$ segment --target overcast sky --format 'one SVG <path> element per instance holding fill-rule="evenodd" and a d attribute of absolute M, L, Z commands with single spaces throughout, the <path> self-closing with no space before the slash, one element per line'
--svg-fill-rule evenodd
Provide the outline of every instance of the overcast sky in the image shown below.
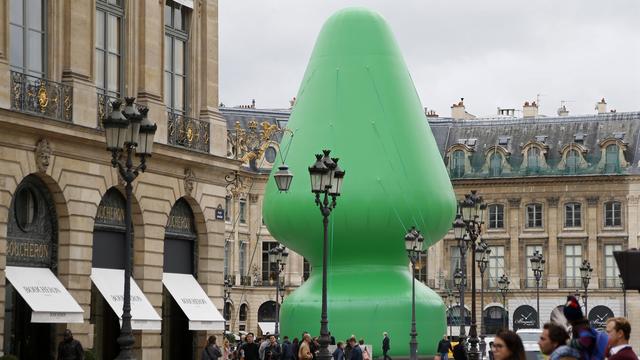
<path fill-rule="evenodd" d="M 541 114 L 553 115 L 563 99 L 571 114 L 593 114 L 596 101 L 605 96 L 609 108 L 619 111 L 640 111 L 640 0 L 539 0 L 531 1 L 509 0 L 368 0 L 219 0 L 219 27 L 220 101 L 229 106 L 248 104 L 254 99 L 258 108 L 286 108 L 297 92 L 320 28 L 327 18 L 337 10 L 352 6 L 364 6 L 377 11 L 387 20 L 398 42 L 424 107 L 435 110 L 442 116 L 450 115 L 450 105 L 463 96 L 468 112 L 479 116 L 496 115 L 496 107 L 520 109 L 524 101 L 534 101 L 539 94 Z"/>

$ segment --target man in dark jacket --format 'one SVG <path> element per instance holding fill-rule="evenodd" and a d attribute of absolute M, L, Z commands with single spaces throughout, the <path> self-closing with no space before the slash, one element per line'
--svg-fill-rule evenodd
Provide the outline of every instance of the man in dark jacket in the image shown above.
<path fill-rule="evenodd" d="M 451 344 L 446 335 L 444 335 L 442 339 L 439 342 L 437 348 L 437 352 L 440 354 L 441 360 L 448 360 L 448 354 L 450 350 L 452 350 Z"/>
<path fill-rule="evenodd" d="M 282 346 L 281 344 L 282 354 L 282 360 L 294 360 L 293 346 L 292 345 L 290 341 L 288 336 L 284 336 Z"/>
<path fill-rule="evenodd" d="M 63 341 L 59 344 L 58 349 L 58 355 L 57 360 L 84 360 L 84 351 L 80 342 L 74 339 L 71 330 L 67 329 L 64 332 L 64 336 Z"/>
<path fill-rule="evenodd" d="M 629 344 L 631 328 L 629 321 L 627 319 L 620 317 L 615 317 L 607 320 L 606 327 L 606 331 L 609 338 L 609 346 L 610 346 L 608 358 L 610 360 L 638 360 L 638 358 Z"/>
<path fill-rule="evenodd" d="M 258 345 L 254 341 L 254 334 L 249 332 L 246 336 L 246 343 L 244 343 L 240 349 L 241 360 L 259 360 L 259 349 Z"/>
<path fill-rule="evenodd" d="M 384 332 L 383 335 L 382 347 L 383 353 L 383 360 L 392 360 L 390 356 L 388 356 L 388 352 L 390 349 L 390 340 L 387 332 Z"/>
<path fill-rule="evenodd" d="M 274 335 L 270 335 L 268 339 L 268 344 L 264 352 L 264 360 L 280 360 L 281 354 L 281 349 L 279 344 L 278 344 Z"/>
<path fill-rule="evenodd" d="M 354 336 L 349 339 L 349 343 L 351 344 L 352 350 L 351 348 L 350 359 L 353 360 L 363 360 L 363 356 L 362 349 L 359 345 Z"/>
<path fill-rule="evenodd" d="M 467 360 L 467 355 L 463 340 L 461 340 L 457 345 L 453 347 L 453 355 L 455 360 Z"/>

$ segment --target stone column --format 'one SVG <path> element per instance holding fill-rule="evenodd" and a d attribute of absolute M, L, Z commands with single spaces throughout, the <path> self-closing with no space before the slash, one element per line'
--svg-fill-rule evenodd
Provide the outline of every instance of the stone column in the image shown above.
<path fill-rule="evenodd" d="M 588 208 L 586 213 L 585 220 L 586 224 L 585 225 L 588 235 L 587 256 L 583 256 L 583 259 L 588 259 L 594 270 L 591 275 L 591 279 L 589 283 L 589 288 L 597 288 L 599 284 L 599 277 L 602 267 L 599 263 L 598 250 L 598 241 L 597 234 L 599 221 L 602 219 L 598 215 L 599 196 L 588 196 L 586 199 Z"/>
<path fill-rule="evenodd" d="M 558 216 L 558 209 L 559 197 L 547 197 L 548 215 L 548 225 L 547 229 L 548 235 L 548 245 L 547 249 L 543 249 L 543 253 L 545 257 L 547 266 L 545 270 L 547 281 L 547 289 L 559 289 L 559 271 L 560 273 L 558 254 L 558 247 L 557 236 L 561 228 L 561 220 Z"/>
<path fill-rule="evenodd" d="M 519 237 L 521 230 L 521 226 L 519 220 L 521 198 L 508 198 L 509 208 L 509 232 L 510 238 L 509 249 L 510 247 L 509 258 L 508 274 L 510 281 L 510 288 L 515 289 L 520 289 L 520 271 L 519 242 Z"/>
<path fill-rule="evenodd" d="M 628 241 L 627 248 L 637 248 L 639 243 L 638 241 L 638 237 L 640 234 L 640 229 L 638 205 L 640 197 L 640 195 L 630 195 L 627 197 L 626 212 L 627 215 L 623 225 L 626 226 L 628 235 Z M 623 210 L 623 216 L 625 213 Z"/>

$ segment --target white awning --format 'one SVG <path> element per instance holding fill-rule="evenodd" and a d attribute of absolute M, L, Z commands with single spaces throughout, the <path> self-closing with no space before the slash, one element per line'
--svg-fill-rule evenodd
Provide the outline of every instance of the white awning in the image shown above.
<path fill-rule="evenodd" d="M 17 267 L 11 266 L 7 266 L 5 270 L 7 278 L 18 292 L 31 308 L 32 312 L 31 322 L 36 323 L 83 323 L 83 310 L 58 279 L 49 268 Z"/>
<path fill-rule="evenodd" d="M 124 270 L 116 269 L 92 268 L 91 279 L 117 316 L 121 319 L 123 311 L 124 289 Z M 161 319 L 149 301 L 135 282 L 131 277 L 130 284 L 131 313 L 132 317 L 131 321 L 132 329 L 137 330 L 161 330 Z"/>
<path fill-rule="evenodd" d="M 174 0 L 174 2 L 175 2 L 191 9 L 193 9 L 193 0 Z"/>
<path fill-rule="evenodd" d="M 258 325 L 264 335 L 269 334 L 275 334 L 275 322 L 258 322 Z"/>
<path fill-rule="evenodd" d="M 193 276 L 189 274 L 163 273 L 163 283 L 185 314 L 189 320 L 189 330 L 224 330 L 224 324 L 225 320 Z"/>

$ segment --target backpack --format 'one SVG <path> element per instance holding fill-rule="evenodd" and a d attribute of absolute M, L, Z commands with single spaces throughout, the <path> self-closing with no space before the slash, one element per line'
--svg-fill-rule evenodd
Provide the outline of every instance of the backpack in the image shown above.
<path fill-rule="evenodd" d="M 371 357 L 366 347 L 364 347 L 362 354 L 363 356 L 363 360 L 371 360 Z"/>

